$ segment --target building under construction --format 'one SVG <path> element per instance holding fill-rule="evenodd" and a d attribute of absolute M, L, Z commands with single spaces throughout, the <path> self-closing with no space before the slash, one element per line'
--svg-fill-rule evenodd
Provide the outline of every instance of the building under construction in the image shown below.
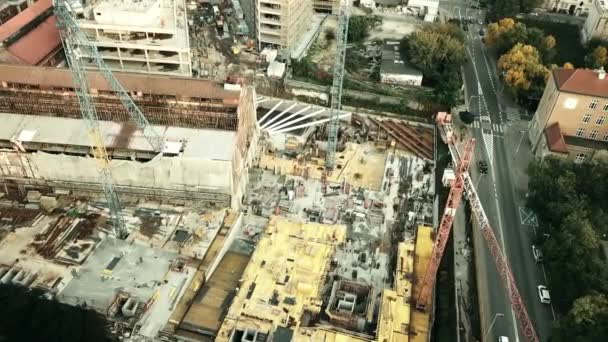
<path fill-rule="evenodd" d="M 214 203 L 218 207 L 237 206 L 245 188 L 247 169 L 253 157 L 257 139 L 253 90 L 230 91 L 217 84 L 208 81 L 147 75 L 116 73 L 116 77 L 129 92 L 135 102 L 167 142 L 162 155 L 155 152 L 130 118 L 122 104 L 100 73 L 89 72 L 89 80 L 117 188 L 124 199 L 131 195 L 143 199 L 147 198 L 178 202 L 191 201 Z M 79 103 L 73 88 L 70 70 L 62 69 L 6 65 L 0 65 L 0 110 L 4 123 L 0 131 L 0 180 L 8 196 L 24 197 L 27 189 L 34 188 L 65 189 L 84 193 L 101 191 L 95 162 L 91 155 L 85 122 L 81 120 Z"/>

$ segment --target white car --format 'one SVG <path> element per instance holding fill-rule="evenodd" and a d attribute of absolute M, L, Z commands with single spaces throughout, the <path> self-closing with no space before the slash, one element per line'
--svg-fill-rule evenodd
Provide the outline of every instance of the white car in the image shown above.
<path fill-rule="evenodd" d="M 534 258 L 537 263 L 542 263 L 544 260 L 542 251 L 537 247 L 534 245 L 532 245 L 532 251 Z"/>
<path fill-rule="evenodd" d="M 482 132 L 488 134 L 492 134 L 492 126 L 491 119 L 487 116 L 480 116 L 480 120 Z"/>
<path fill-rule="evenodd" d="M 541 303 L 546 304 L 550 304 L 551 302 L 550 295 L 549 291 L 546 286 L 542 285 L 538 285 L 538 292 Z"/>
<path fill-rule="evenodd" d="M 498 342 L 509 342 L 509 338 L 505 336 L 501 336 L 498 338 Z"/>

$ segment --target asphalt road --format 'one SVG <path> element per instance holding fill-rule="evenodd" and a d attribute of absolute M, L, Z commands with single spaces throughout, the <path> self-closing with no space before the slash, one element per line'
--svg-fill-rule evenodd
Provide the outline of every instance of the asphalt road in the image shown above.
<path fill-rule="evenodd" d="M 532 255 L 531 247 L 535 234 L 534 215 L 529 213 L 524 207 L 525 203 L 526 183 L 525 168 L 532 157 L 526 137 L 527 124 L 506 109 L 510 108 L 500 94 L 500 87 L 491 58 L 481 43 L 479 32 L 479 25 L 471 25 L 467 35 L 467 46 L 470 59 L 464 69 L 467 100 L 471 111 L 487 117 L 491 120 L 491 131 L 482 132 L 480 123 L 474 123 L 473 133 L 477 140 L 476 153 L 476 160 L 487 160 L 489 167 L 488 175 L 479 175 L 476 166 L 471 172 L 481 200 L 503 252 L 507 257 L 516 280 L 519 291 L 523 298 L 540 340 L 548 341 L 554 314 L 551 306 L 540 303 L 537 291 L 537 285 L 546 283 L 542 264 L 537 264 Z M 488 250 L 481 234 L 476 234 L 473 239 L 475 248 L 482 333 L 482 341 L 497 341 L 498 336 L 507 336 L 512 341 L 526 341 L 516 320 L 504 287 L 497 273 L 494 260 Z"/>

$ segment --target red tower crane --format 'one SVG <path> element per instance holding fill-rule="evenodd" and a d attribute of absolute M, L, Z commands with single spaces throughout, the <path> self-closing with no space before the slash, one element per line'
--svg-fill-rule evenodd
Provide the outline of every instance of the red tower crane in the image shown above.
<path fill-rule="evenodd" d="M 495 261 L 496 267 L 505 288 L 517 320 L 528 342 L 538 342 L 539 340 L 522 298 L 517 288 L 514 276 L 494 234 L 469 174 L 467 171 L 471 161 L 472 151 L 474 140 L 467 142 L 462 157 L 453 140 L 453 132 L 451 124 L 451 116 L 444 112 L 440 112 L 436 119 L 442 139 L 448 146 L 455 165 L 458 165 L 455 179 L 452 185 L 444 213 L 437 234 L 430 263 L 425 275 L 420 293 L 417 299 L 417 308 L 424 310 L 430 299 L 434 285 L 437 271 L 448 239 L 456 209 L 459 205 L 464 188 L 471 205 L 472 211 L 479 225 L 482 234 Z"/>
<path fill-rule="evenodd" d="M 425 273 L 416 304 L 418 309 L 424 310 L 430 299 L 437 273 L 449 236 L 457 208 L 460 206 L 465 183 L 464 176 L 468 171 L 472 159 L 475 143 L 475 139 L 471 139 L 466 144 L 463 156 L 458 163 L 456 168 L 455 179 L 452 183 L 442 218 L 437 232 L 429 265 Z"/>

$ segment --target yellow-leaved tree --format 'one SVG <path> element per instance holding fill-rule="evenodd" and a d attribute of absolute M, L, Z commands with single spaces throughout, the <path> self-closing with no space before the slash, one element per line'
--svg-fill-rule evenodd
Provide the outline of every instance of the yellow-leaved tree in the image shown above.
<path fill-rule="evenodd" d="M 533 84 L 534 81 L 541 80 L 545 82 L 549 75 L 549 71 L 541 62 L 539 53 L 537 49 L 530 45 L 525 45 L 518 43 L 508 52 L 500 57 L 498 63 L 499 67 L 503 72 L 503 76 L 506 83 L 510 89 L 517 93 L 521 90 L 529 90 Z"/>
<path fill-rule="evenodd" d="M 494 46 L 497 42 L 500 36 L 501 35 L 506 32 L 512 30 L 515 25 L 515 21 L 510 18 L 503 18 L 497 22 L 489 24 L 487 28 L 487 32 L 485 38 L 485 43 L 490 46 Z"/>

